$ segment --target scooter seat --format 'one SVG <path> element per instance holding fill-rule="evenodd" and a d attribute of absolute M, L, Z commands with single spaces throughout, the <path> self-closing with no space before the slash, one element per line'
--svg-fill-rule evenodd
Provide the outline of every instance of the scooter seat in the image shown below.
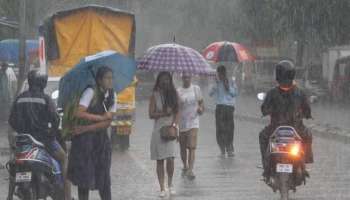
<path fill-rule="evenodd" d="M 45 145 L 37 140 L 29 134 L 18 134 L 16 137 L 16 139 L 17 141 L 23 139 L 28 139 L 34 144 L 37 146 L 44 148 L 45 146 Z"/>

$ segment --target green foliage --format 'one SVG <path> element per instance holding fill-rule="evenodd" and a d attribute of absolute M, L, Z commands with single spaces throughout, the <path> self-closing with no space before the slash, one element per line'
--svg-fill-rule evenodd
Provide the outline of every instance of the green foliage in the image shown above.
<path fill-rule="evenodd" d="M 322 42 L 328 45 L 334 45 L 348 43 L 350 39 L 350 34 L 348 34 L 350 30 L 350 6 L 348 0 L 264 0 L 240 0 L 239 4 L 246 16 L 250 25 L 246 28 L 252 33 L 252 39 L 260 40 L 277 39 L 282 40 L 289 36 L 292 36 L 294 40 L 297 40 L 305 42 Z"/>

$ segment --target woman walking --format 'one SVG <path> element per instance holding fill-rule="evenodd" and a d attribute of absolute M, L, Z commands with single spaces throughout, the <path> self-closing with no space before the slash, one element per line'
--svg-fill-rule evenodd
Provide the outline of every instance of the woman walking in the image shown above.
<path fill-rule="evenodd" d="M 234 139 L 234 118 L 235 102 L 235 98 L 237 95 L 237 90 L 233 81 L 228 79 L 225 66 L 222 65 L 217 68 L 217 77 L 216 84 L 211 90 L 209 95 L 215 99 L 216 107 L 215 113 L 216 121 L 216 136 L 217 142 L 221 151 L 221 156 L 225 156 L 225 152 L 230 157 L 234 157 L 233 137 Z"/>
<path fill-rule="evenodd" d="M 203 112 L 204 108 L 203 104 L 203 100 L 201 92 L 200 87 L 191 83 L 191 76 L 185 75 L 182 78 L 183 83 L 182 87 L 178 88 L 178 92 L 180 101 L 180 121 L 179 125 L 180 129 L 180 135 L 179 137 L 181 157 L 183 164 L 182 176 L 186 176 L 191 180 L 195 178 L 193 171 L 195 156 L 195 151 L 197 144 L 197 136 L 199 128 L 199 117 Z"/>
<path fill-rule="evenodd" d="M 150 147 L 151 153 L 151 159 L 156 160 L 157 164 L 157 174 L 160 187 L 160 192 L 159 197 L 166 197 L 165 186 L 165 168 L 164 164 L 166 160 L 166 169 L 168 177 L 168 185 L 170 194 L 173 195 L 176 193 L 173 187 L 172 180 L 173 179 L 174 167 L 175 148 L 176 140 L 166 140 L 162 139 L 160 131 L 162 127 L 169 126 L 177 132 L 178 128 L 179 109 L 177 92 L 174 86 L 171 74 L 168 72 L 160 72 L 157 77 L 153 92 L 150 99 L 149 110 L 149 117 L 154 120 L 154 124 Z"/>
<path fill-rule="evenodd" d="M 77 111 L 75 116 L 88 122 L 89 125 L 79 126 L 75 127 L 69 159 L 68 170 L 68 176 L 72 183 L 78 186 L 78 192 L 79 200 L 89 200 L 89 190 L 98 190 L 102 200 L 111 200 L 111 182 L 110 177 L 111 155 L 111 145 L 110 140 L 107 134 L 107 129 L 110 125 L 112 118 L 111 112 L 116 112 L 115 94 L 112 88 L 112 82 L 113 78 L 111 69 L 107 67 L 102 67 L 98 69 L 96 76 L 96 87 L 88 87 L 83 93 L 80 99 L 78 111 Z"/>

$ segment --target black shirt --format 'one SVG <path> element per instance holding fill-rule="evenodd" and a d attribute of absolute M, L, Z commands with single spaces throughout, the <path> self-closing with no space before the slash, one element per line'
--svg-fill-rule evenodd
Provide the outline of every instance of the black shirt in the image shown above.
<path fill-rule="evenodd" d="M 264 102 L 261 107 L 262 114 L 265 116 L 270 114 L 271 120 L 271 124 L 276 126 L 283 125 L 287 125 L 294 126 L 298 127 L 303 125 L 303 117 L 307 119 L 312 117 L 311 114 L 311 109 L 306 95 L 302 90 L 295 86 L 295 87 L 287 91 L 284 91 L 278 87 L 271 89 L 267 94 Z"/>
<path fill-rule="evenodd" d="M 28 134 L 32 135 L 35 139 L 45 144 L 51 142 L 55 137 L 56 132 L 50 130 L 56 130 L 59 125 L 59 117 L 56 111 L 55 105 L 50 97 L 43 92 L 39 90 L 28 90 L 19 95 L 14 102 L 12 107 L 10 116 L 9 121 L 10 126 L 19 134 Z"/>

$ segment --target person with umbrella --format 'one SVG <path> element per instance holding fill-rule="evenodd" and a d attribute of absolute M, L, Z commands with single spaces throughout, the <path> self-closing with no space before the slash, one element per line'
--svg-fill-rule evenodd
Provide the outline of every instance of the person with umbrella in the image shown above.
<path fill-rule="evenodd" d="M 161 131 L 162 127 L 169 126 L 177 131 L 178 131 L 179 109 L 179 104 L 178 95 L 176 90 L 174 86 L 172 77 L 170 73 L 165 71 L 159 73 L 157 77 L 153 92 L 150 98 L 149 109 L 149 117 L 154 120 L 154 126 L 152 135 L 150 148 L 151 152 L 151 159 L 157 161 L 157 174 L 161 192 L 159 196 L 164 198 L 166 195 L 165 190 L 165 186 L 164 182 L 165 176 L 164 162 L 166 159 L 166 166 L 168 178 L 168 185 L 170 194 L 173 195 L 176 193 L 173 187 L 172 181 L 173 177 L 174 169 L 175 147 L 176 140 L 164 140 L 161 136 Z"/>
<path fill-rule="evenodd" d="M 226 152 L 230 158 L 234 156 L 233 137 L 234 139 L 234 118 L 235 102 L 235 98 L 237 95 L 237 90 L 233 81 L 228 79 L 225 66 L 222 65 L 217 68 L 217 77 L 216 84 L 211 90 L 209 95 L 215 98 L 216 108 L 215 112 L 216 124 L 216 136 L 217 142 L 221 151 L 221 156 L 225 156 Z"/>
<path fill-rule="evenodd" d="M 162 126 L 171 126 L 178 131 L 179 113 L 179 99 L 178 94 L 173 84 L 172 73 L 209 76 L 215 75 L 215 72 L 210 66 L 203 56 L 192 48 L 173 43 L 168 44 L 162 44 L 151 47 L 146 52 L 138 61 L 138 69 L 159 72 L 150 101 L 149 110 L 149 115 L 151 119 L 154 119 L 154 129 L 152 134 L 151 147 L 151 160 L 157 160 L 157 174 L 161 190 L 160 194 L 161 198 L 166 196 L 164 184 L 164 160 L 167 160 L 168 182 L 170 193 L 174 195 L 175 191 L 172 185 L 172 178 L 174 169 L 175 143 L 174 141 L 162 141 L 160 134 L 162 134 L 160 130 Z"/>
<path fill-rule="evenodd" d="M 126 88 L 132 82 L 136 69 L 136 64 L 134 60 L 114 51 L 108 50 L 82 58 L 79 63 L 62 77 L 59 84 L 59 94 L 57 102 L 58 106 L 63 109 L 64 113 L 62 121 L 62 134 L 64 138 L 71 138 L 71 145 L 70 154 L 68 162 L 68 177 L 74 185 L 78 185 L 78 194 L 80 200 L 85 200 L 89 198 L 89 190 L 98 189 L 102 200 L 111 200 L 111 179 L 110 175 L 111 159 L 111 142 L 106 129 L 111 125 L 112 119 L 112 113 L 115 113 L 117 107 L 115 99 L 116 94 Z"/>
<path fill-rule="evenodd" d="M 72 145 L 69 158 L 68 171 L 68 176 L 72 183 L 78 186 L 78 192 L 79 200 L 89 200 L 89 190 L 98 189 L 102 200 L 111 200 L 111 182 L 110 178 L 111 156 L 111 144 L 107 133 L 107 129 L 110 125 L 112 121 L 112 113 L 116 111 L 115 94 L 113 90 L 113 74 L 111 69 L 105 66 L 101 66 L 97 71 L 96 76 L 96 86 L 92 87 L 87 87 L 81 96 L 78 109 L 75 115 L 77 118 L 82 119 L 88 122 L 88 125 L 79 125 L 74 128 L 72 140 Z"/>

